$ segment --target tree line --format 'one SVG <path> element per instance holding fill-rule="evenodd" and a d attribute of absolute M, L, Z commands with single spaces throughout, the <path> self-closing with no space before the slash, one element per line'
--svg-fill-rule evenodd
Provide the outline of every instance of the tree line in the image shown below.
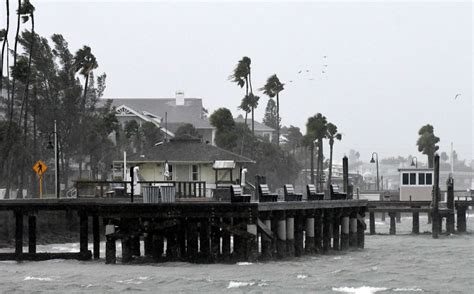
<path fill-rule="evenodd" d="M 1 168 L 0 187 L 6 187 L 8 196 L 9 190 L 14 189 L 34 191 L 32 195 L 37 195 L 37 178 L 31 168 L 36 161 L 42 159 L 54 170 L 54 153 L 46 148 L 53 138 L 53 124 L 56 119 L 58 126 L 57 131 L 61 182 L 66 188 L 71 174 L 72 166 L 78 164 L 79 168 L 79 177 L 83 176 L 84 163 L 88 164 L 94 178 L 105 175 L 110 169 L 114 146 L 108 135 L 117 128 L 117 121 L 110 103 L 103 103 L 99 100 L 105 90 L 106 82 L 106 74 L 94 75 L 94 70 L 98 68 L 98 63 L 90 47 L 84 46 L 73 53 L 64 37 L 60 34 L 54 34 L 48 38 L 35 34 L 35 8 L 28 0 L 18 1 L 15 11 L 8 0 L 5 5 L 7 17 L 6 28 L 0 31 L 0 41 L 2 45 L 0 68 L 0 115 L 0 164 Z M 17 12 L 16 30 L 12 33 L 10 13 Z"/>

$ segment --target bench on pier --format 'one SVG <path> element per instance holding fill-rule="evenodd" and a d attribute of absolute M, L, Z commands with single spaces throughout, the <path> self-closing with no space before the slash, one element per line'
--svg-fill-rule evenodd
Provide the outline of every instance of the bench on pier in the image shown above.
<path fill-rule="evenodd" d="M 313 184 L 308 184 L 306 187 L 307 195 L 307 199 L 308 201 L 323 200 L 324 198 L 324 193 L 317 193 L 316 188 L 317 187 Z"/>
<path fill-rule="evenodd" d="M 330 185 L 330 188 L 331 200 L 346 200 L 347 198 L 347 193 L 334 192 L 334 189 L 332 185 Z"/>
<path fill-rule="evenodd" d="M 262 202 L 277 202 L 278 198 L 278 194 L 274 193 L 270 193 L 270 192 L 269 188 L 267 184 L 260 184 L 258 188 L 259 188 L 259 201 Z"/>
<path fill-rule="evenodd" d="M 302 201 L 302 194 L 295 193 L 295 192 L 294 188 L 292 184 L 285 184 L 284 187 L 284 200 L 287 201 Z"/>
<path fill-rule="evenodd" d="M 250 202 L 251 196 L 250 194 L 244 194 L 243 189 L 240 185 L 231 185 L 231 202 Z"/>

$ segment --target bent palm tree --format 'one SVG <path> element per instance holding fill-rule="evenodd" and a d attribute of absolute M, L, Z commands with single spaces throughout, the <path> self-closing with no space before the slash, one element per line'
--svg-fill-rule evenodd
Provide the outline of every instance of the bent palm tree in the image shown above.
<path fill-rule="evenodd" d="M 74 57 L 74 61 L 73 66 L 74 70 L 84 76 L 85 80 L 83 99 L 81 107 L 83 111 L 85 107 L 88 87 L 90 73 L 99 66 L 98 64 L 94 55 L 93 55 L 89 46 L 83 46 L 83 48 L 78 50 Z"/>
<path fill-rule="evenodd" d="M 284 91 L 284 84 L 280 82 L 276 74 L 274 74 L 268 78 L 266 83 L 262 88 L 258 89 L 271 98 L 277 97 L 276 98 L 276 102 L 277 124 L 277 145 L 279 145 L 280 131 L 280 124 L 279 103 L 279 94 L 283 89 Z"/>
<path fill-rule="evenodd" d="M 335 140 L 341 140 L 342 138 L 342 134 L 338 133 L 337 125 L 336 127 L 333 123 L 328 123 L 326 127 L 326 136 L 329 140 L 330 149 L 330 153 L 329 166 L 327 184 L 327 190 L 330 190 L 331 181 L 332 177 L 332 172 L 333 152 L 333 147 Z"/>
<path fill-rule="evenodd" d="M 318 185 L 317 186 L 319 191 L 323 191 L 322 175 L 323 157 L 323 140 L 326 136 L 327 118 L 318 112 L 315 116 L 309 118 L 307 124 L 307 132 L 313 140 L 317 140 L 318 153 L 317 168 L 317 181 Z"/>

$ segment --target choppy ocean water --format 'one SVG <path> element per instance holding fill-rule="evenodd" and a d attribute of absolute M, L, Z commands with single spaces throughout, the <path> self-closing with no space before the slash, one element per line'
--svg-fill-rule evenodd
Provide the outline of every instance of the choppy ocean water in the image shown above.
<path fill-rule="evenodd" d="M 366 249 L 334 254 L 309 256 L 283 261 L 259 263 L 217 264 L 203 265 L 175 262 L 171 263 L 120 265 L 105 265 L 103 260 L 85 262 L 65 260 L 55 260 L 39 262 L 0 262 L 0 293 L 115 293 L 119 292 L 136 293 L 219 293 L 223 292 L 236 293 L 419 293 L 474 293 L 474 217 L 470 216 L 468 220 L 468 234 L 444 236 L 434 241 L 429 233 L 416 236 L 408 234 L 411 230 L 411 218 L 402 218 L 402 223 L 397 225 L 397 236 L 384 235 L 366 236 Z M 38 246 L 38 251 L 78 251 L 78 243 Z M 389 233 L 388 217 L 386 223 L 377 220 L 376 226 L 377 233 Z M 420 232 L 429 231 L 430 227 L 425 218 L 420 218 Z"/>

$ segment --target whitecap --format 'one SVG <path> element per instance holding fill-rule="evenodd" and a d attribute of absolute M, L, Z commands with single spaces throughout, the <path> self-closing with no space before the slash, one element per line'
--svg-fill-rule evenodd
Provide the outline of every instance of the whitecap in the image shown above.
<path fill-rule="evenodd" d="M 335 260 L 340 260 L 343 258 L 339 256 L 332 258 Z"/>
<path fill-rule="evenodd" d="M 246 262 L 238 262 L 237 265 L 242 266 L 252 265 L 254 263 Z"/>
<path fill-rule="evenodd" d="M 249 286 L 252 286 L 256 283 L 252 282 L 242 282 L 234 281 L 230 281 L 228 287 L 226 288 L 230 289 L 233 288 L 237 288 Z"/>
<path fill-rule="evenodd" d="M 423 292 L 423 289 L 417 288 L 396 288 L 392 290 L 395 292 Z"/>
<path fill-rule="evenodd" d="M 117 283 L 126 284 L 131 284 L 138 285 L 143 283 L 142 281 L 138 281 L 134 279 L 130 279 L 126 280 L 118 280 Z"/>
<path fill-rule="evenodd" d="M 333 287 L 332 290 L 338 292 L 348 293 L 361 294 L 372 294 L 377 292 L 389 290 L 387 288 L 375 287 L 363 286 L 358 288 L 350 287 L 341 287 L 337 288 Z"/>
<path fill-rule="evenodd" d="M 307 275 L 299 274 L 298 276 L 297 274 L 297 279 L 304 279 L 308 277 Z"/>
<path fill-rule="evenodd" d="M 261 282 L 257 284 L 259 287 L 265 287 L 269 285 L 269 284 L 265 282 Z"/>
<path fill-rule="evenodd" d="M 28 276 L 24 278 L 24 281 L 32 280 L 43 281 L 54 281 L 54 279 L 50 277 L 38 277 Z"/>

